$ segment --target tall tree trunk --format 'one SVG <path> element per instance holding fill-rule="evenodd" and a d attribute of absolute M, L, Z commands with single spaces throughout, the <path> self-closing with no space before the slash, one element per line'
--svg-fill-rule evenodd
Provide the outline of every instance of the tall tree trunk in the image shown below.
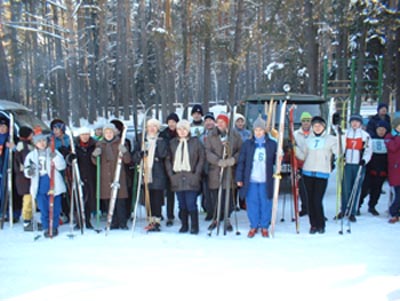
<path fill-rule="evenodd" d="M 318 94 L 318 65 L 318 59 L 319 59 L 317 51 L 316 34 L 316 29 L 314 23 L 313 1 L 309 0 L 305 0 L 304 5 L 305 29 L 304 27 L 305 35 L 305 51 L 304 55 L 309 76 L 306 87 L 306 92 L 312 94 Z"/>

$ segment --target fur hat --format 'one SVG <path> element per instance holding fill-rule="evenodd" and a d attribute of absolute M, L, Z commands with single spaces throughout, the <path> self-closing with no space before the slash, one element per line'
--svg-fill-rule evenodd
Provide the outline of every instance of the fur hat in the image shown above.
<path fill-rule="evenodd" d="M 216 120 L 220 120 L 219 119 L 223 120 L 226 124 L 227 125 L 229 125 L 229 118 L 227 114 L 221 113 L 217 116 Z"/>
<path fill-rule="evenodd" d="M 173 120 L 178 123 L 179 121 L 179 116 L 174 112 L 170 113 L 167 117 L 166 122 L 168 123 L 169 120 Z"/>
<path fill-rule="evenodd" d="M 114 133 L 116 133 L 117 129 L 115 125 L 112 123 L 108 123 L 104 125 L 103 128 L 103 133 L 106 129 L 110 129 L 113 130 Z"/>
<path fill-rule="evenodd" d="M 203 110 L 201 105 L 200 104 L 196 104 L 192 107 L 191 114 L 192 115 L 197 112 L 201 114 L 203 117 Z"/>
<path fill-rule="evenodd" d="M 78 135 L 89 134 L 90 136 L 91 132 L 90 128 L 86 127 L 82 127 L 80 128 L 76 131 L 77 136 Z"/>
<path fill-rule="evenodd" d="M 26 126 L 21 126 L 19 130 L 19 137 L 25 139 L 29 137 L 33 132 L 33 131 L 30 127 Z"/>
<path fill-rule="evenodd" d="M 161 122 L 158 120 L 154 118 L 150 118 L 152 119 L 147 120 L 146 124 L 147 126 L 152 125 L 157 127 L 158 129 L 159 130 L 161 126 Z"/>
<path fill-rule="evenodd" d="M 362 116 L 358 114 L 355 114 L 351 115 L 349 122 L 351 123 L 353 121 L 359 121 L 362 125 L 363 121 Z"/>
<path fill-rule="evenodd" d="M 188 120 L 184 119 L 180 121 L 179 121 L 176 126 L 177 129 L 181 129 L 179 128 L 186 129 L 189 133 L 190 131 L 190 122 Z"/>
<path fill-rule="evenodd" d="M 109 122 L 113 124 L 114 124 L 117 130 L 121 133 L 122 133 L 124 127 L 124 123 L 120 120 L 116 119 L 114 119 Z"/>
<path fill-rule="evenodd" d="M 318 123 L 324 126 L 325 128 L 326 126 L 326 121 L 320 116 L 314 116 L 311 120 L 311 124 L 313 125 L 317 123 Z"/>
<path fill-rule="evenodd" d="M 2 116 L 1 118 L 0 116 L 0 125 L 6 125 L 8 128 L 9 124 L 9 120 L 6 118 Z"/>
<path fill-rule="evenodd" d="M 234 117 L 234 122 L 236 123 L 237 120 L 241 119 L 245 122 L 243 123 L 246 123 L 246 119 L 242 114 L 238 113 L 236 113 Z"/>
<path fill-rule="evenodd" d="M 253 125 L 253 129 L 258 128 L 266 129 L 264 128 L 266 128 L 266 124 L 265 120 L 260 117 L 259 117 L 254 121 Z"/>

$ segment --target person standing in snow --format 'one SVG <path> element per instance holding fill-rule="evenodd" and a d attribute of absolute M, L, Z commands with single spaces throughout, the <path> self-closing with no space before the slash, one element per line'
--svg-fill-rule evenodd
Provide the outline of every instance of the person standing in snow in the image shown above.
<path fill-rule="evenodd" d="M 400 221 L 400 118 L 394 118 L 392 126 L 393 128 L 391 132 L 385 136 L 385 143 L 387 148 L 388 158 L 388 175 L 389 185 L 393 187 L 394 191 L 394 199 L 391 204 L 389 210 L 391 217 L 388 223 L 395 223 Z"/>
<path fill-rule="evenodd" d="M 300 119 L 301 125 L 299 129 L 294 132 L 294 137 L 296 145 L 304 145 L 306 140 L 311 132 L 311 123 L 312 115 L 308 112 L 302 112 Z M 306 215 L 308 211 L 307 208 L 307 194 L 306 194 L 304 181 L 302 175 L 302 169 L 304 162 L 301 160 L 297 160 L 298 172 L 300 176 L 298 183 L 299 188 L 299 192 L 301 204 L 299 215 L 300 217 Z"/>
<path fill-rule="evenodd" d="M 202 178 L 202 198 L 201 205 L 206 214 L 205 221 L 211 221 L 213 217 L 213 207 L 211 199 L 210 190 L 208 184 L 208 180 L 209 164 L 207 160 L 205 160 L 204 163 Z M 204 117 L 204 131 L 202 135 L 201 135 L 199 139 L 203 146 L 205 146 L 205 143 L 208 138 L 209 133 L 215 128 L 215 117 L 213 112 L 207 112 Z"/>
<path fill-rule="evenodd" d="M 80 174 L 81 181 L 83 182 L 82 188 L 83 190 L 85 208 L 85 213 L 86 229 L 93 229 L 91 222 L 91 213 L 96 211 L 96 165 L 92 163 L 91 157 L 94 150 L 96 146 L 96 140 L 90 136 L 92 131 L 86 127 L 82 127 L 77 130 L 78 137 L 75 141 L 75 147 L 76 155 L 71 154 L 66 157 L 66 160 L 69 165 L 72 165 L 72 162 L 76 156 Z"/>
<path fill-rule="evenodd" d="M 123 165 L 120 172 L 119 186 L 115 209 L 113 215 L 110 229 L 120 229 L 127 230 L 127 219 L 126 204 L 128 197 L 128 189 L 126 177 L 126 171 L 124 167 L 131 162 L 131 156 L 125 144 L 121 144 L 121 139 L 118 135 L 118 131 L 115 125 L 110 123 L 104 125 L 103 130 L 103 139 L 97 142 L 94 150 L 92 153 L 91 159 L 93 164 L 97 165 L 97 160 L 96 158 L 100 156 L 100 172 L 101 176 L 100 197 L 103 202 L 109 201 L 111 196 L 111 189 L 114 179 L 116 165 L 120 151 L 122 154 L 122 163 Z M 108 212 L 108 204 L 106 207 Z"/>
<path fill-rule="evenodd" d="M 359 114 L 355 114 L 350 117 L 350 128 L 346 130 L 344 137 L 344 154 L 345 162 L 343 178 L 341 206 L 341 210 L 337 218 L 343 218 L 351 196 L 357 176 L 359 170 L 361 169 L 361 175 L 360 173 L 359 183 L 362 183 L 365 175 L 365 165 L 370 161 L 372 154 L 372 144 L 370 135 L 362 129 L 362 118 Z M 356 193 L 354 197 L 352 206 L 349 210 L 349 220 L 352 222 L 356 222 L 356 211 L 358 208 L 357 204 L 361 188 L 360 184 L 356 189 Z"/>
<path fill-rule="evenodd" d="M 242 142 L 240 135 L 235 131 L 229 128 L 229 117 L 225 114 L 220 113 L 216 118 L 217 125 L 209 134 L 205 143 L 206 154 L 206 158 L 209 164 L 209 171 L 208 182 L 212 201 L 213 222 L 209 225 L 209 230 L 213 230 L 217 225 L 216 215 L 218 202 L 218 190 L 222 188 L 221 207 L 221 213 L 220 220 L 223 220 L 225 205 L 225 194 L 228 188 L 231 189 L 233 187 L 227 187 L 225 178 L 227 173 L 231 167 L 233 181 L 235 173 L 234 168 L 237 162 Z M 233 208 L 233 203 L 232 194 L 230 194 L 229 212 L 226 212 L 229 218 Z M 233 228 L 228 219 L 227 226 L 227 230 L 232 232 Z M 223 168 L 222 186 L 220 188 L 220 176 L 221 168 Z"/>
<path fill-rule="evenodd" d="M 30 193 L 30 179 L 26 178 L 24 172 L 24 162 L 26 157 L 34 148 L 31 143 L 33 135 L 33 131 L 30 127 L 22 126 L 19 130 L 19 140 L 16 146 L 14 154 L 14 166 L 15 186 L 18 198 L 22 198 L 22 211 L 23 223 L 24 231 L 33 231 L 33 225 L 32 221 L 33 215 L 32 197 Z"/>
<path fill-rule="evenodd" d="M 179 204 L 179 216 L 183 225 L 178 232 L 185 233 L 189 231 L 188 218 L 190 215 L 191 225 L 190 234 L 198 234 L 199 230 L 199 222 L 198 211 L 196 202 L 198 194 L 201 188 L 201 179 L 205 157 L 203 146 L 197 137 L 190 137 L 190 123 L 186 120 L 182 120 L 177 123 L 177 130 L 178 136 L 170 141 L 169 146 L 169 154 L 165 161 L 166 169 L 171 185 L 171 190 L 176 192 Z"/>
<path fill-rule="evenodd" d="M 326 128 L 326 122 L 321 116 L 314 116 L 311 121 L 311 133 L 308 138 L 303 140 L 298 146 L 296 150 L 296 157 L 304 162 L 302 176 L 304 180 L 308 203 L 308 212 L 310 224 L 309 234 L 321 233 L 325 233 L 325 220 L 323 204 L 323 200 L 326 190 L 329 176 L 331 172 L 331 161 L 332 155 L 337 155 L 337 139 L 333 136 L 327 133 Z"/>
<path fill-rule="evenodd" d="M 66 167 L 66 163 L 61 153 L 56 150 L 53 153 L 48 145 L 47 136 L 41 133 L 38 133 L 33 136 L 32 141 L 36 148 L 27 154 L 24 163 L 24 175 L 31 180 L 30 189 L 31 196 L 36 199 L 41 215 L 41 222 L 45 237 L 50 237 L 49 226 L 49 218 L 50 194 L 54 194 L 53 223 L 52 235 L 57 237 L 58 233 L 59 219 L 61 211 L 61 195 L 66 192 L 66 188 L 62 173 L 62 172 Z M 50 190 L 51 165 L 54 164 L 54 191 Z"/>
<path fill-rule="evenodd" d="M 369 195 L 368 212 L 375 216 L 379 215 L 379 213 L 375 207 L 377 204 L 382 191 L 383 184 L 387 177 L 387 150 L 384 142 L 384 138 L 389 128 L 389 126 L 386 121 L 380 120 L 377 125 L 376 132 L 371 136 L 372 146 L 372 158 L 366 166 L 366 172 L 362 187 L 357 215 L 360 215 L 360 209 L 366 196 Z"/>
<path fill-rule="evenodd" d="M 271 220 L 273 191 L 273 168 L 275 161 L 277 146 L 277 142 L 265 134 L 266 124 L 262 118 L 258 117 L 253 124 L 254 136 L 244 142 L 241 148 L 236 169 L 235 180 L 239 188 L 240 197 L 246 200 L 247 215 L 250 223 L 250 231 L 247 233 L 249 238 L 254 237 L 260 227 L 263 238 L 269 236 L 268 229 Z"/>
<path fill-rule="evenodd" d="M 178 116 L 175 112 L 171 112 L 167 117 L 166 121 L 168 126 L 160 133 L 160 137 L 164 138 L 167 145 L 169 145 L 170 141 L 177 136 L 177 123 L 180 121 Z M 167 219 L 166 226 L 172 226 L 175 216 L 174 218 L 175 198 L 175 194 L 171 187 L 170 183 L 168 181 L 166 188 L 166 198 L 167 204 L 166 202 Z"/>
<path fill-rule="evenodd" d="M 148 120 L 146 124 L 145 149 L 141 149 L 141 146 L 136 149 L 134 155 L 135 163 L 139 163 L 141 158 L 143 158 L 145 162 L 144 167 L 144 178 L 143 183 L 148 183 L 149 195 L 149 204 L 146 204 L 147 213 L 149 221 L 149 225 L 145 228 L 149 231 L 153 231 L 157 232 L 161 231 L 162 206 L 164 202 L 164 193 L 167 183 L 167 177 L 165 169 L 165 160 L 168 154 L 168 147 L 165 141 L 159 134 L 161 124 L 159 120 L 153 118 Z"/>

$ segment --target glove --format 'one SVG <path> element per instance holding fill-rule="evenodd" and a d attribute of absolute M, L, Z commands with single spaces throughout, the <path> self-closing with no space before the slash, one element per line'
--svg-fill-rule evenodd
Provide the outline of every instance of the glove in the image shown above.
<path fill-rule="evenodd" d="M 124 154 L 128 151 L 127 147 L 125 145 L 121 144 L 120 144 L 118 148 L 121 153 Z"/>
<path fill-rule="evenodd" d="M 32 163 L 27 169 L 27 173 L 29 177 L 30 175 L 30 177 L 34 176 L 36 169 L 34 165 Z"/>
<path fill-rule="evenodd" d="M 22 151 L 24 147 L 23 142 L 19 141 L 21 142 L 18 142 L 16 147 L 16 151 L 21 152 Z"/>
<path fill-rule="evenodd" d="M 361 159 L 359 165 L 361 166 L 365 166 L 366 163 L 364 159 Z"/>
<path fill-rule="evenodd" d="M 218 162 L 218 166 L 222 168 L 223 168 L 227 167 L 227 163 L 226 160 L 220 159 Z"/>
<path fill-rule="evenodd" d="M 230 157 L 225 160 L 226 162 L 226 166 L 228 167 L 229 165 L 229 167 L 234 165 L 235 163 L 235 159 L 234 157 Z"/>
<path fill-rule="evenodd" d="M 54 152 L 50 152 L 50 157 L 52 161 L 57 155 L 55 151 Z"/>
<path fill-rule="evenodd" d="M 102 151 L 103 150 L 99 147 L 95 148 L 95 149 L 92 154 L 93 157 L 97 157 L 101 155 Z"/>
<path fill-rule="evenodd" d="M 77 155 L 72 153 L 71 153 L 67 155 L 66 159 L 65 159 L 68 165 L 72 165 L 72 163 L 77 157 Z"/>

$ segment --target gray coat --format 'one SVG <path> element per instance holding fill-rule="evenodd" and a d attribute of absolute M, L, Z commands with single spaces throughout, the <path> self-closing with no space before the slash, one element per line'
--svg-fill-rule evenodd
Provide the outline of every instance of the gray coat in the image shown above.
<path fill-rule="evenodd" d="M 173 166 L 175 158 L 176 151 L 179 144 L 179 139 L 175 138 L 170 141 L 169 148 L 169 153 L 167 157 L 165 162 L 166 168 L 167 173 L 171 183 L 171 191 L 200 191 L 201 187 L 201 178 L 205 157 L 204 148 L 200 141 L 197 137 L 191 137 L 188 141 L 189 158 L 190 162 L 191 170 L 190 172 L 181 172 L 175 173 L 173 170 Z"/>
<path fill-rule="evenodd" d="M 224 148 L 220 136 L 220 132 L 216 126 L 209 134 L 205 142 L 206 158 L 209 164 L 208 183 L 210 189 L 218 189 L 220 184 L 220 171 L 221 169 L 218 165 L 219 160 L 223 159 L 223 152 Z M 240 151 L 242 144 L 242 139 L 240 135 L 236 131 L 232 130 L 230 134 L 231 145 L 229 146 L 229 150 L 230 154 L 229 157 L 233 157 L 235 160 L 235 164 L 231 171 L 232 175 L 232 179 L 234 179 L 235 173 L 235 166 L 238 161 Z M 225 181 L 223 178 L 223 188 L 226 188 Z M 226 174 L 224 171 L 224 178 Z M 229 168 L 225 168 L 226 171 Z"/>

